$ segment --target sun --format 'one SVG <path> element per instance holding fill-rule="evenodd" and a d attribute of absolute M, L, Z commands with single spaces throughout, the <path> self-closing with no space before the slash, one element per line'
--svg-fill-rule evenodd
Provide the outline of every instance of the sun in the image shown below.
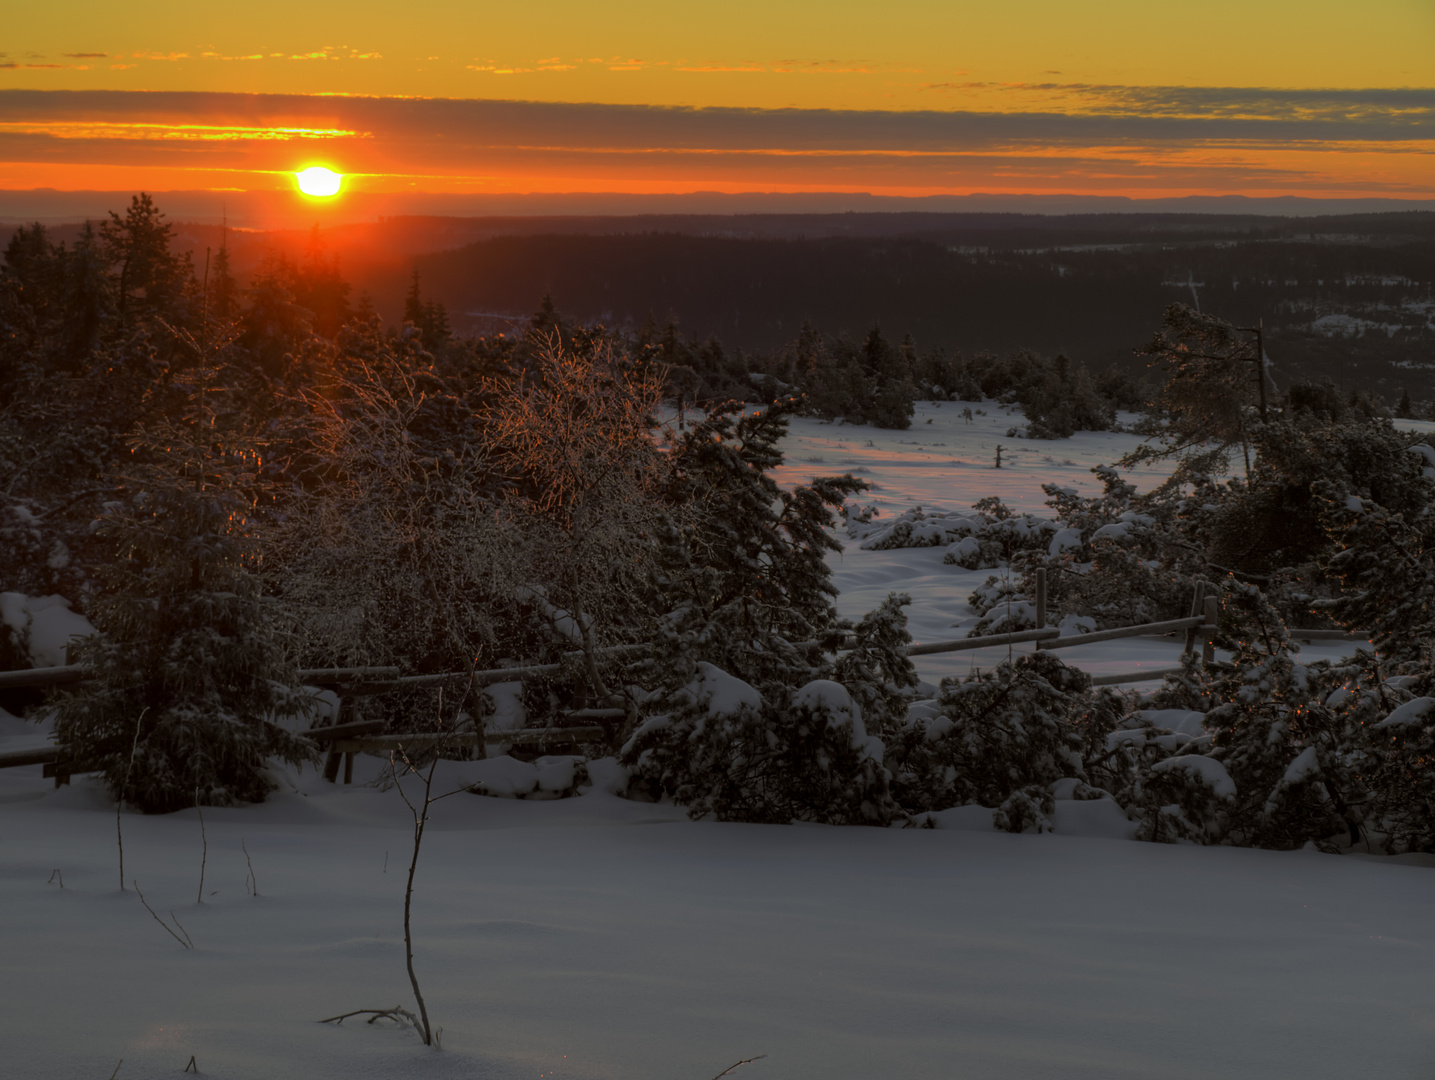
<path fill-rule="evenodd" d="M 308 196 L 320 198 L 332 197 L 338 193 L 343 179 L 341 175 L 325 167 L 319 166 L 311 166 L 295 174 L 299 189 Z"/>

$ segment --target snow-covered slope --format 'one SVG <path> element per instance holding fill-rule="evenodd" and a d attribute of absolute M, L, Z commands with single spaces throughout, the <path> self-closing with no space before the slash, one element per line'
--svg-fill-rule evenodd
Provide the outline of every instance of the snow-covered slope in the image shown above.
<path fill-rule="evenodd" d="M 0 1024 L 6 1077 L 106 1077 L 122 1057 L 119 1080 L 177 1077 L 192 1054 L 204 1075 L 232 1080 L 354 1080 L 367 1077 L 707 1079 L 740 1058 L 768 1054 L 741 1072 L 754 1080 L 1231 1078 L 1311 1080 L 1422 1075 L 1431 1055 L 1435 880 L 1430 866 L 1302 853 L 1161 846 L 1060 834 L 1092 824 L 1064 814 L 1101 804 L 1060 804 L 1057 835 L 1012 835 L 988 831 L 745 826 L 686 822 L 674 808 L 629 803 L 597 790 L 576 799 L 536 803 L 461 795 L 438 804 L 417 875 L 415 961 L 444 1050 L 428 1051 L 409 1030 L 314 1021 L 355 1008 L 409 1004 L 400 922 L 410 829 L 396 792 L 329 787 L 311 776 L 262 807 L 205 813 L 208 849 L 204 905 L 195 905 L 202 836 L 193 810 L 161 819 L 124 814 L 125 868 L 162 916 L 176 915 L 196 944 L 184 951 L 117 882 L 114 813 L 85 782 L 59 792 L 13 772 L 0 775 L 0 978 L 7 989 Z M 253 862 L 260 896 L 247 895 L 243 841 Z M 456 784 L 465 767 L 455 765 L 439 783 Z"/>

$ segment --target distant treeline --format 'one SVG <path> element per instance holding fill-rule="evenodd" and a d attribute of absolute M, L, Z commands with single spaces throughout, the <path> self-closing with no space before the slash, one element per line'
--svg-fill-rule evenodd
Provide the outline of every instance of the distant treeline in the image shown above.
<path fill-rule="evenodd" d="M 1078 233 L 1064 235 L 1054 227 L 974 233 L 964 243 L 920 237 L 761 238 L 680 234 L 499 236 L 415 259 L 427 290 L 447 306 L 457 328 L 500 328 L 493 314 L 522 314 L 544 293 L 575 319 L 635 330 L 651 319 L 675 318 L 688 333 L 752 351 L 783 348 L 807 324 L 858 339 L 872 326 L 899 327 L 927 345 L 968 352 L 1063 354 L 1097 371 L 1115 363 L 1138 367 L 1132 351 L 1150 334 L 1152 315 L 1174 301 L 1192 303 L 1237 325 L 1266 325 L 1266 346 L 1278 384 L 1320 380 L 1365 389 L 1394 401 L 1404 389 L 1423 397 L 1435 356 L 1435 255 L 1424 214 L 1410 214 L 1404 230 L 1343 234 L 1274 228 L 1196 232 L 1184 239 L 1169 225 L 1143 236 L 1125 228 L 1102 233 L 1098 218 Z"/>
<path fill-rule="evenodd" d="M 909 427 L 916 400 L 979 400 L 990 398 L 1022 404 L 1031 437 L 1065 437 L 1077 430 L 1106 430 L 1115 422 L 1117 409 L 1141 410 L 1150 394 L 1128 371 L 1112 365 L 1096 376 L 1061 354 L 1051 358 L 1025 350 L 967 356 L 939 349 L 920 349 L 909 333 L 895 344 L 875 325 L 857 340 L 843 333 L 829 338 L 807 323 L 781 348 L 764 352 L 726 351 L 715 336 L 702 341 L 685 338 L 674 320 L 660 326 L 650 320 L 634 335 L 637 347 L 655 358 L 667 372 L 668 392 L 676 402 L 709 405 L 730 399 L 770 402 L 789 396 L 801 396 L 803 410 L 818 417 L 899 429 Z M 536 319 L 554 318 L 550 299 Z"/>

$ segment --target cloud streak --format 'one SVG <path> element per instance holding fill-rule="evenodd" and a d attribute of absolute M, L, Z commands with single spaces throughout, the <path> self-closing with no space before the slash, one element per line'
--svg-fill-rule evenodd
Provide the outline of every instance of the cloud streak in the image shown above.
<path fill-rule="evenodd" d="M 1435 195 L 1435 89 L 1308 91 L 1251 88 L 1165 88 L 1051 83 L 995 87 L 1024 105 L 1009 111 L 929 110 L 898 112 L 808 109 L 687 108 L 486 100 L 112 91 L 0 91 L 0 160 L 144 164 L 190 162 L 258 172 L 292 169 L 293 145 L 322 142 L 347 172 L 517 184 L 523 175 L 694 184 L 705 179 L 750 186 L 763 182 L 825 186 L 954 190 L 976 183 L 1067 184 L 1071 190 L 1129 187 L 1229 190 L 1309 183 L 1324 175 L 1324 187 Z"/>
<path fill-rule="evenodd" d="M 1367 125 L 1422 123 L 1428 128 L 1435 120 L 1435 88 L 1297 89 L 1233 87 L 1130 86 L 1104 84 L 959 82 L 928 84 L 922 88 L 930 93 L 988 91 L 1007 97 L 1062 106 L 1063 110 L 1077 115 L 1094 113 L 1112 116 L 1179 117 L 1213 120 L 1248 119 L 1269 121 L 1328 122 L 1354 122 Z"/>

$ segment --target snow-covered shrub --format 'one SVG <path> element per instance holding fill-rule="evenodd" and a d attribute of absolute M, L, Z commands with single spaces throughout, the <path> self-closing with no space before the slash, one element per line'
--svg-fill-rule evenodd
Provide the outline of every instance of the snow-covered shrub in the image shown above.
<path fill-rule="evenodd" d="M 861 545 L 863 550 L 882 550 L 902 548 L 944 546 L 980 531 L 985 523 L 981 515 L 958 512 L 927 512 L 920 506 L 916 506 L 889 522 L 867 533 Z"/>
<path fill-rule="evenodd" d="M 1197 753 L 1209 747 L 1210 738 L 1203 730 L 1204 713 L 1195 710 L 1179 709 L 1142 709 L 1132 713 L 1116 693 L 1108 689 L 1096 695 L 1088 722 L 1083 726 L 1088 738 L 1082 755 L 1090 784 L 1108 793 L 1123 807 L 1138 807 L 1146 796 L 1145 789 L 1151 787 L 1153 767 L 1172 755 Z"/>
<path fill-rule="evenodd" d="M 873 520 L 881 514 L 875 505 L 862 506 L 850 501 L 842 506 L 841 515 L 849 537 L 853 539 L 862 539 L 885 527 Z"/>
<path fill-rule="evenodd" d="M 996 607 L 1005 605 L 1009 602 L 1018 602 L 1025 598 L 1019 591 L 1019 583 L 1008 576 L 989 575 L 984 582 L 969 594 L 968 601 L 972 608 L 981 615 L 985 615 Z"/>
<path fill-rule="evenodd" d="M 1197 754 L 1184 754 L 1159 759 L 1152 764 L 1145 779 L 1143 795 L 1149 805 L 1137 824 L 1136 838 L 1161 842 L 1188 841 L 1207 844 L 1219 842 L 1228 835 L 1230 812 L 1238 791 L 1222 763 L 1213 757 Z"/>
<path fill-rule="evenodd" d="M 945 679 L 938 699 L 913 705 L 901 727 L 887 738 L 887 759 L 895 800 L 910 814 L 976 803 L 997 810 L 999 826 L 1014 831 L 1047 830 L 1054 803 L 1050 785 L 1066 777 L 1086 781 L 1082 755 L 1087 738 L 1082 728 L 1091 677 L 1044 652 L 1034 652 L 960 680 Z"/>
<path fill-rule="evenodd" d="M 1034 601 L 1021 597 L 1015 597 L 1009 601 L 991 606 L 982 617 L 968 632 L 969 637 L 1013 633 L 1035 628 L 1037 608 Z"/>
<path fill-rule="evenodd" d="M 1397 691 L 1392 687 L 1382 687 L 1381 717 L 1368 727 L 1371 747 L 1367 775 L 1371 787 L 1370 828 L 1378 834 L 1386 851 L 1435 851 L 1435 780 L 1429 763 L 1435 759 L 1435 679 L 1428 674 L 1421 678 L 1400 680 L 1406 684 Z M 1408 698 L 1399 704 L 1392 704 L 1400 697 Z M 1418 696 L 1409 696 L 1411 689 L 1419 691 Z"/>
<path fill-rule="evenodd" d="M 1043 550 L 1050 546 L 1052 539 L 1060 530 L 1059 523 L 1028 512 L 992 520 L 987 519 L 955 542 L 944 555 L 944 563 L 972 570 L 994 568 L 1008 562 L 1019 552 Z"/>
<path fill-rule="evenodd" d="M 1146 784 L 1141 834 L 1152 839 L 1184 839 L 1284 848 L 1356 832 L 1358 821 L 1353 806 L 1363 800 L 1363 785 L 1352 752 L 1359 746 L 1361 714 L 1340 706 L 1345 699 L 1335 694 L 1352 672 L 1325 662 L 1303 665 L 1281 617 L 1257 587 L 1233 582 L 1226 587 L 1219 644 L 1232 651 L 1232 660 L 1207 666 L 1206 692 L 1211 702 L 1203 724 L 1211 738 L 1209 750 L 1156 763 Z"/>
<path fill-rule="evenodd" d="M 711 814 L 719 820 L 776 823 L 799 820 L 835 824 L 887 824 L 894 815 L 880 740 L 867 734 L 860 707 L 841 684 L 828 680 L 812 680 L 778 701 L 767 701 L 753 686 L 701 661 L 693 681 L 668 698 L 666 711 L 649 718 L 633 734 L 619 755 L 636 790 L 669 795 L 695 818 Z"/>
<path fill-rule="evenodd" d="M 1072 615 L 1093 619 L 1100 629 L 1187 616 L 1194 585 L 1206 573 L 1206 563 L 1191 535 L 1189 517 L 1196 505 L 1176 491 L 1162 488 L 1138 498 L 1134 487 L 1109 465 L 1092 469 L 1104 485 L 1102 495 L 1085 499 L 1073 488 L 1049 484 L 1042 486 L 1061 526 L 1046 549 L 1028 549 L 1014 556 L 1011 569 L 1021 577 L 1020 593 L 1034 596 L 1036 569 L 1046 568 L 1048 616 L 1053 622 Z"/>

